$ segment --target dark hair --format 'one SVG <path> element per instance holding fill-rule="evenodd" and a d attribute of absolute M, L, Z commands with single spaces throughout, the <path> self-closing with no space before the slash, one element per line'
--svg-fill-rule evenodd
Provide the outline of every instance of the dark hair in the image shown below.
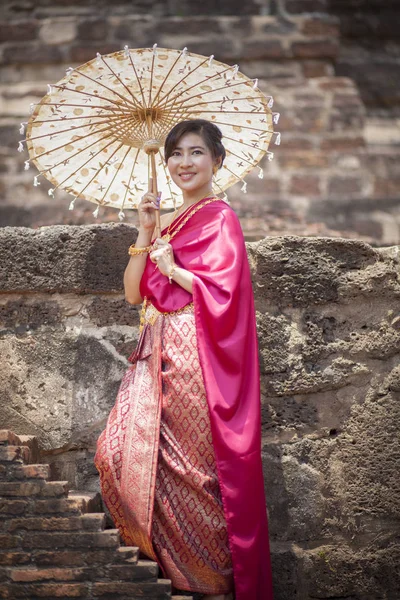
<path fill-rule="evenodd" d="M 226 156 L 226 151 L 221 141 L 222 137 L 222 133 L 218 127 L 209 121 L 201 119 L 194 119 L 182 121 L 173 127 L 167 136 L 165 143 L 165 161 L 167 162 L 181 139 L 186 133 L 195 133 L 201 136 L 207 147 L 210 151 L 215 162 L 219 162 L 220 169 Z"/>

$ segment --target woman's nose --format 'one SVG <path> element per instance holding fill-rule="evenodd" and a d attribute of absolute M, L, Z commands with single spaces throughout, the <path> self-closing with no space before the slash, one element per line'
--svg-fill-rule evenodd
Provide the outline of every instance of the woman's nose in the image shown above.
<path fill-rule="evenodd" d="M 191 153 L 185 154 L 187 153 L 183 153 L 181 156 L 181 166 L 188 166 L 192 165 L 193 161 L 192 162 L 192 157 Z"/>

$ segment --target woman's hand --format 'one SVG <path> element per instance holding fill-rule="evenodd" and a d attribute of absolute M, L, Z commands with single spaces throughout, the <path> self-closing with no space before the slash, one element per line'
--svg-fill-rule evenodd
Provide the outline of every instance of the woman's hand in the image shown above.
<path fill-rule="evenodd" d="M 155 264 L 156 264 L 161 273 L 166 276 L 169 276 L 172 268 L 175 264 L 172 246 L 161 238 L 157 238 L 154 243 L 154 250 L 150 252 L 150 260 Z"/>
<path fill-rule="evenodd" d="M 156 210 L 159 210 L 160 206 L 160 194 L 158 197 L 150 191 L 152 187 L 151 179 L 150 182 L 150 190 L 144 194 L 141 201 L 138 206 L 138 214 L 140 227 L 144 228 L 142 229 L 153 231 L 156 224 Z"/>

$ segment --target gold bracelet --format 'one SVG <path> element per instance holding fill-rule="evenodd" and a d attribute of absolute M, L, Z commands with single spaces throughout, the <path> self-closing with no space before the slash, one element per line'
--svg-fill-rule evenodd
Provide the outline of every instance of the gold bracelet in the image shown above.
<path fill-rule="evenodd" d="M 172 283 L 172 278 L 175 271 L 177 267 L 177 266 L 178 265 L 174 264 L 171 269 L 168 276 L 169 282 L 171 285 Z"/>
<path fill-rule="evenodd" d="M 129 256 L 133 256 L 147 253 L 148 252 L 151 250 L 151 246 L 143 247 L 136 248 L 134 244 L 133 244 L 129 247 L 128 252 Z"/>

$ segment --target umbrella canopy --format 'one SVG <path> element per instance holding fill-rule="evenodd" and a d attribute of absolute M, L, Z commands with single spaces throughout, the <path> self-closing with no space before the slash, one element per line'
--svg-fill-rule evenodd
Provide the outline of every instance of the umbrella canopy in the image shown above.
<path fill-rule="evenodd" d="M 221 129 L 227 154 L 223 167 L 217 172 L 214 182 L 216 193 L 222 192 L 245 176 L 267 154 L 270 159 L 274 156 L 268 149 L 272 139 L 279 144 L 280 134 L 275 132 L 273 127 L 280 115 L 272 112 L 273 97 L 266 96 L 257 88 L 258 80 L 251 80 L 238 71 L 238 65 L 230 66 L 216 61 L 213 56 L 207 57 L 179 50 L 154 48 L 128 49 L 96 58 L 79 67 L 68 69 L 65 77 L 56 84 L 48 85 L 48 93 L 32 110 L 32 115 L 27 125 L 26 139 L 18 144 L 21 152 L 25 141 L 31 158 L 24 163 L 27 170 L 32 162 L 41 173 L 34 178 L 34 185 L 40 185 L 39 179 L 42 175 L 53 183 L 48 195 L 53 195 L 59 187 L 79 198 L 83 198 L 102 206 L 118 207 L 123 218 L 125 209 L 136 208 L 141 196 L 147 189 L 152 156 L 158 179 L 158 188 L 163 191 L 162 208 L 176 207 L 183 201 L 180 190 L 170 178 L 164 159 L 164 143 L 169 130 L 180 121 L 199 118 L 210 120 Z"/>

